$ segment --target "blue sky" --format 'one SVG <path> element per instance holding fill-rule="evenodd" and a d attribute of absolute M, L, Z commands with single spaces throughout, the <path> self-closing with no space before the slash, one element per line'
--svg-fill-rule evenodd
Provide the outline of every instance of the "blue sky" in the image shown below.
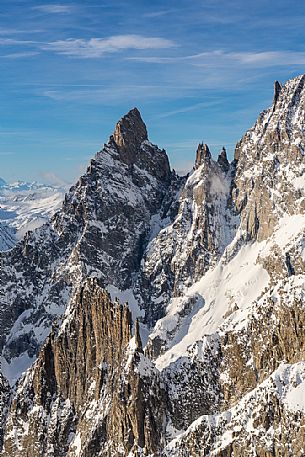
<path fill-rule="evenodd" d="M 132 107 L 138 106 L 148 127 L 150 139 L 168 151 L 172 166 L 178 170 L 190 169 L 194 160 L 196 146 L 199 141 L 207 142 L 215 156 L 224 144 L 232 157 L 235 144 L 256 119 L 260 111 L 271 104 L 274 80 L 284 81 L 305 71 L 305 2 L 289 0 L 210 0 L 102 1 L 92 0 L 56 2 L 23 0 L 1 0 L 0 11 L 1 112 L 0 117 L 0 176 L 9 181 L 18 179 L 37 180 L 52 183 L 71 182 L 79 176 L 88 161 L 107 139 L 112 132 L 115 122 Z"/>

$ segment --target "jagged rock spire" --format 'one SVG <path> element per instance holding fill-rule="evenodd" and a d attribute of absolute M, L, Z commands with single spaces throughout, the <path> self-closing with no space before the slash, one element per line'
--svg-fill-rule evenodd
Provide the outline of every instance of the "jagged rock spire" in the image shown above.
<path fill-rule="evenodd" d="M 196 157 L 195 166 L 196 169 L 201 165 L 204 163 L 209 163 L 211 159 L 211 154 L 208 145 L 203 143 L 199 143 L 196 153 Z"/>
<path fill-rule="evenodd" d="M 127 158 L 129 153 L 131 155 L 130 160 L 133 156 L 132 152 L 139 148 L 142 142 L 148 139 L 147 129 L 145 124 L 141 117 L 140 111 L 136 108 L 133 108 L 124 116 L 120 119 L 116 125 L 112 138 L 122 154 Z"/>
<path fill-rule="evenodd" d="M 160 149 L 149 141 L 146 126 L 138 109 L 133 108 L 117 122 L 114 132 L 110 137 L 108 145 L 111 149 L 122 162 L 128 165 L 130 171 L 133 171 L 133 165 L 137 165 L 137 167 L 145 170 L 151 175 L 162 181 L 164 183 L 168 183 L 171 178 L 171 172 L 168 158 L 164 149 Z"/>
<path fill-rule="evenodd" d="M 229 161 L 228 161 L 225 147 L 223 147 L 221 152 L 220 153 L 218 157 L 217 162 L 222 170 L 222 171 L 226 173 L 229 169 L 230 166 Z"/>
<path fill-rule="evenodd" d="M 140 320 L 136 319 L 135 324 L 135 343 L 136 347 L 139 352 L 143 352 L 142 343 L 140 334 L 139 321 Z"/>
<path fill-rule="evenodd" d="M 275 81 L 274 84 L 274 91 L 273 104 L 275 105 L 277 101 L 279 96 L 282 89 L 282 85 L 279 81 Z"/>

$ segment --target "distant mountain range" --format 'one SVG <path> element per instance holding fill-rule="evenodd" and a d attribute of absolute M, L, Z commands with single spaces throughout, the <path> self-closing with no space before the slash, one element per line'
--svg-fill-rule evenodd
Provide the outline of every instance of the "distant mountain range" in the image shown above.
<path fill-rule="evenodd" d="M 61 187 L 56 187 L 35 182 L 27 183 L 29 182 L 18 181 L 11 184 L 6 183 L 4 179 L 0 178 L 0 252 L 9 249 L 15 245 L 18 240 L 22 239 L 26 232 L 34 229 L 40 226 L 48 220 L 61 205 L 66 189 Z"/>

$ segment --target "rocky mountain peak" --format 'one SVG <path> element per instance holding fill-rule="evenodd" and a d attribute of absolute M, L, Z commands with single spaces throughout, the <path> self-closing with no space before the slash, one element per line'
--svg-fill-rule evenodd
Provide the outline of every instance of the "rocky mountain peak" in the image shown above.
<path fill-rule="evenodd" d="M 138 109 L 134 108 L 125 115 L 120 119 L 116 125 L 113 135 L 113 139 L 119 149 L 123 153 L 130 152 L 141 145 L 143 141 L 148 140 L 148 136 L 146 126 L 144 122 Z"/>
<path fill-rule="evenodd" d="M 204 163 L 209 163 L 211 159 L 211 154 L 208 145 L 203 143 L 199 143 L 196 153 L 195 167 L 196 169 L 201 165 Z"/>
<path fill-rule="evenodd" d="M 194 170 L 186 177 L 178 177 L 170 169 L 166 153 L 148 140 L 146 127 L 137 108 L 132 110 L 118 122 L 114 134 L 92 161 L 86 172 L 67 194 L 62 208 L 48 224 L 28 234 L 16 247 L 0 255 L 0 457 L 42 457 L 138 456 L 187 457 L 202 455 L 248 457 L 254 452 L 261 457 L 304 456 L 305 386 L 304 292 L 305 288 L 305 75 L 283 84 L 275 83 L 275 100 L 237 145 L 234 162 L 230 165 L 224 147 L 215 162 L 206 143 L 199 143 Z"/>
<path fill-rule="evenodd" d="M 172 175 L 167 155 L 164 149 L 160 149 L 149 141 L 146 126 L 138 109 L 134 108 L 119 120 L 106 148 L 107 151 L 112 150 L 111 154 L 115 153 L 115 157 L 128 166 L 130 172 L 133 174 L 134 165 L 143 170 L 164 183 L 169 183 Z M 105 148 L 98 154 L 99 158 L 104 157 L 105 153 Z"/>
<path fill-rule="evenodd" d="M 222 171 L 226 173 L 229 169 L 230 164 L 229 163 L 228 158 L 227 160 L 227 155 L 225 147 L 223 147 L 218 157 L 217 162 L 222 170 Z"/>
<path fill-rule="evenodd" d="M 304 212 L 304 202 L 302 193 L 305 168 L 305 161 L 304 157 L 305 145 L 304 129 L 305 125 L 305 75 L 301 75 L 286 82 L 283 86 L 277 81 L 275 82 L 273 103 L 269 109 L 263 111 L 255 124 L 244 136 L 237 146 L 235 152 L 235 159 L 237 163 L 235 181 L 236 189 L 233 194 L 237 210 L 241 212 L 242 226 L 250 239 L 263 240 L 270 236 L 276 225 L 283 214 L 298 214 Z"/>

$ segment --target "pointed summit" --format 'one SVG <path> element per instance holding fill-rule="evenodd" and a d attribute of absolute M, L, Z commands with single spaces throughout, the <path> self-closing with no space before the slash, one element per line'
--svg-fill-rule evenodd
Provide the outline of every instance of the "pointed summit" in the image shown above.
<path fill-rule="evenodd" d="M 197 169 L 198 167 L 204 163 L 209 163 L 211 159 L 211 154 L 209 148 L 207 144 L 199 143 L 196 154 L 195 168 Z"/>
<path fill-rule="evenodd" d="M 120 119 L 116 125 L 113 136 L 114 141 L 118 147 L 122 152 L 127 151 L 140 147 L 142 142 L 148 139 L 148 136 L 146 126 L 142 119 L 139 111 L 137 108 L 133 108 L 124 116 Z"/>
<path fill-rule="evenodd" d="M 110 136 L 109 145 L 115 153 L 117 158 L 128 166 L 131 173 L 134 165 L 143 170 L 145 170 L 150 174 L 163 182 L 169 183 L 171 176 L 170 166 L 166 152 L 160 149 L 149 141 L 146 126 L 138 109 L 134 108 L 124 116 L 117 122 L 113 135 Z"/>
<path fill-rule="evenodd" d="M 275 105 L 277 101 L 279 96 L 282 89 L 282 85 L 279 81 L 275 81 L 274 84 L 274 93 L 273 104 Z"/>
<path fill-rule="evenodd" d="M 224 173 L 226 173 L 229 169 L 230 166 L 229 161 L 228 161 L 225 147 L 223 147 L 222 150 L 219 155 L 217 161 L 218 164 Z"/>

